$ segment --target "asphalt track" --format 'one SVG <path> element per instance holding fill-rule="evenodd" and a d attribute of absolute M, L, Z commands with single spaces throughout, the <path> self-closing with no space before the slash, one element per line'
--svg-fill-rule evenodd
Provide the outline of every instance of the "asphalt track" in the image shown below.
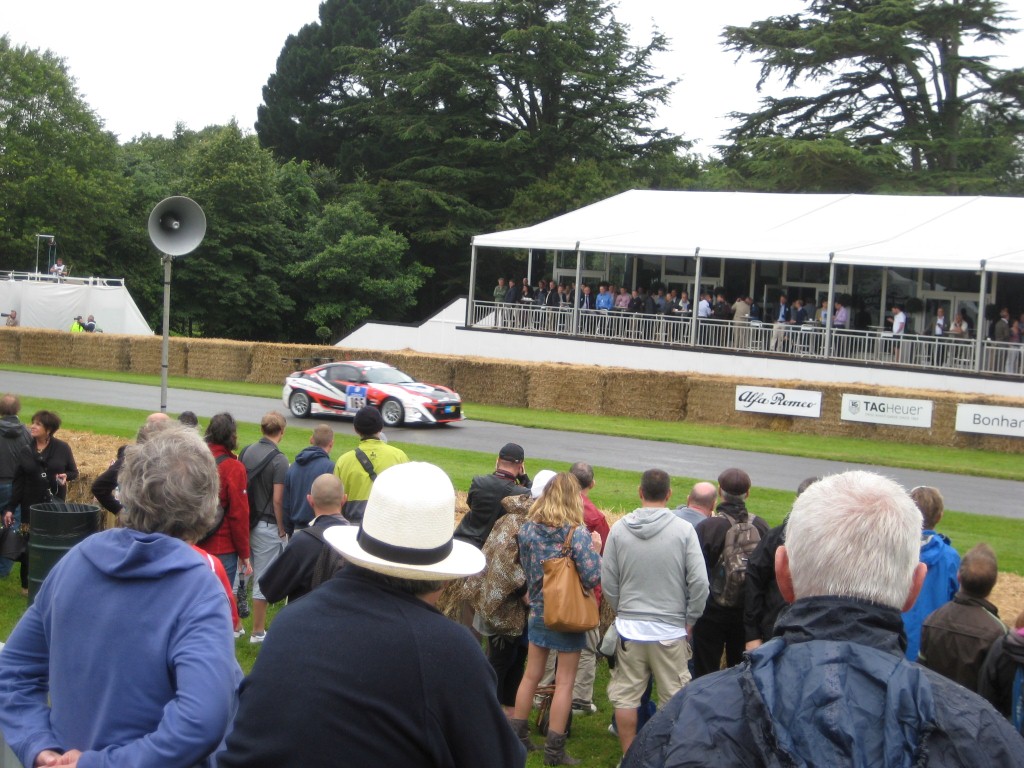
<path fill-rule="evenodd" d="M 854 469 L 866 469 L 890 476 L 908 488 L 927 484 L 941 489 L 948 509 L 1024 520 L 1024 482 L 988 479 L 935 472 L 889 468 L 859 464 L 658 442 L 627 437 L 588 435 L 475 421 L 470 419 L 444 427 L 412 427 L 387 430 L 391 441 L 479 451 L 494 455 L 504 442 L 517 442 L 525 448 L 530 473 L 544 467 L 544 460 L 571 462 L 584 459 L 595 466 L 638 471 L 657 466 L 676 476 L 713 480 L 722 469 L 735 465 L 749 472 L 754 486 L 793 491 L 803 479 Z M 12 372 L 0 370 L 0 392 L 154 411 L 159 410 L 160 387 Z M 287 412 L 281 400 L 173 389 L 168 389 L 168 410 L 172 415 L 188 409 L 205 419 L 220 411 L 230 411 L 239 421 L 257 423 L 268 410 Z M 309 427 L 312 422 L 287 415 L 290 425 Z M 333 420 L 338 431 L 350 429 L 350 421 L 339 418 Z M 676 497 L 685 496 L 685 488 L 676 488 Z M 486 461 L 479 467 L 482 473 L 489 469 Z M 808 437 L 812 449 L 814 437 Z"/>

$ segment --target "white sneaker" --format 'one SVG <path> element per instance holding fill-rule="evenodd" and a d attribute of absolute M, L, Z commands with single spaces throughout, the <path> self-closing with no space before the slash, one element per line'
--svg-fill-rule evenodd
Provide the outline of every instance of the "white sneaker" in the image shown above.
<path fill-rule="evenodd" d="M 246 633 L 244 627 L 239 627 L 239 629 L 235 630 L 233 633 L 235 638 L 243 637 Z"/>
<path fill-rule="evenodd" d="M 266 636 L 266 631 L 261 633 L 254 633 L 250 636 L 249 640 L 250 644 L 261 644 L 264 640 Z"/>

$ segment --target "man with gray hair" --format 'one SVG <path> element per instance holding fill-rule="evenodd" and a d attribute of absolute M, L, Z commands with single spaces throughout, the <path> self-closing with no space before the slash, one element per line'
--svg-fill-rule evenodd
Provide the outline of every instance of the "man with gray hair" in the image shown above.
<path fill-rule="evenodd" d="M 170 424 L 150 434 L 145 441 L 127 448 L 119 478 L 126 526 L 93 534 L 72 549 L 55 565 L 4 647 L 0 667 L 0 729 L 23 765 L 181 766 L 210 765 L 232 718 L 241 671 L 235 658 L 228 597 L 210 567 L 190 546 L 214 523 L 219 480 L 213 457 L 195 430 Z"/>
<path fill-rule="evenodd" d="M 920 513 L 904 489 L 891 480 L 870 472 L 852 471 L 819 480 L 797 499 L 788 520 L 786 543 L 778 549 L 776 565 L 780 590 L 792 606 L 780 616 L 773 639 L 748 654 L 739 666 L 693 681 L 646 725 L 623 762 L 624 768 L 673 768 L 684 765 L 955 766 L 1024 766 L 1024 743 L 1009 722 L 980 697 L 936 673 L 905 660 L 901 610 L 916 600 L 927 567 L 919 562 Z"/>

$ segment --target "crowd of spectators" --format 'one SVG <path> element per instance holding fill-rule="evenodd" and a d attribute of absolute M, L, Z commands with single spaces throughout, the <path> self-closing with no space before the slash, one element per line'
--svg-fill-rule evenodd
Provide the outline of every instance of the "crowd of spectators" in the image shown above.
<path fill-rule="evenodd" d="M 455 488 L 441 469 L 391 452 L 374 414 L 360 411 L 354 424 L 361 446 L 332 463 L 333 429 L 323 423 L 291 465 L 278 448 L 287 424 L 276 412 L 262 418 L 260 440 L 237 454 L 237 423 L 228 412 L 211 417 L 202 439 L 195 414 L 153 414 L 92 487 L 97 499 L 120 519 L 118 527 L 88 537 L 55 565 L 0 655 L 0 729 L 24 765 L 195 766 L 461 765 L 522 766 L 535 744 L 531 712 L 542 704 L 543 763 L 571 765 L 571 719 L 596 713 L 594 670 L 604 657 L 612 668 L 607 692 L 624 766 L 741 765 L 912 765 L 1024 765 L 1020 725 L 1024 630 L 1006 628 L 989 598 L 999 573 L 994 552 L 980 543 L 960 558 L 939 532 L 944 500 L 936 488 L 905 489 L 877 474 L 855 471 L 804 481 L 790 515 L 773 529 L 757 513 L 759 502 L 748 473 L 735 466 L 693 486 L 676 507 L 670 475 L 653 467 L 639 476 L 636 508 L 612 525 L 589 497 L 599 478 L 583 460 L 564 472 L 540 470 L 530 479 L 524 447 L 510 442 L 498 451 L 493 471 L 472 478 L 464 517 L 454 526 Z M 47 455 L 46 489 L 57 498 L 76 470 L 53 442 L 60 420 L 44 410 L 22 427 L 15 396 L 0 398 L 0 493 L 12 520 L 36 492 L 28 468 Z M 545 562 L 563 553 L 573 560 L 581 582 L 614 618 L 588 631 L 565 632 L 545 624 Z M 259 656 L 244 683 L 233 651 L 240 627 L 235 605 L 238 577 L 253 571 L 262 612 L 253 622 Z M 350 487 L 362 497 L 358 515 L 344 513 Z M 269 626 L 266 604 L 288 600 Z"/>

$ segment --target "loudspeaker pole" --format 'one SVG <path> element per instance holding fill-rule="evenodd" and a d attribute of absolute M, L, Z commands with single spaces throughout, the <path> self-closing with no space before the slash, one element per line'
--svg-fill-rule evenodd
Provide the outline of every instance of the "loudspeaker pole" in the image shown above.
<path fill-rule="evenodd" d="M 201 207 L 188 197 L 176 196 L 165 199 L 155 206 L 149 217 L 148 229 L 151 240 L 161 253 L 164 272 L 161 365 L 161 412 L 166 412 L 167 406 L 169 364 L 169 331 L 171 264 L 174 258 L 191 252 L 202 242 L 206 229 L 206 219 Z"/>
<path fill-rule="evenodd" d="M 171 274 L 172 256 L 164 254 L 162 260 L 164 268 L 163 287 L 162 349 L 161 356 L 161 391 L 160 408 L 161 412 L 166 412 L 167 408 L 168 375 L 169 367 L 169 325 L 170 303 Z"/>

